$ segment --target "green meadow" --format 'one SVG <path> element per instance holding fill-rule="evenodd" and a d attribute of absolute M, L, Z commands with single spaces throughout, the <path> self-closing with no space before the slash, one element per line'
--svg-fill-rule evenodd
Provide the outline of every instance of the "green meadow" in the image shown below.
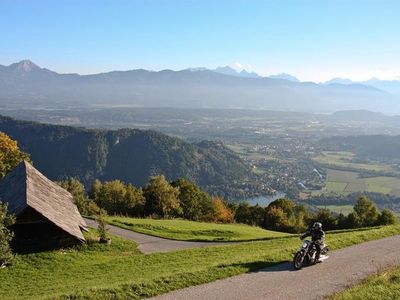
<path fill-rule="evenodd" d="M 267 239 L 279 237 L 289 236 L 289 234 L 267 230 L 257 227 L 239 224 L 220 224 L 190 221 L 179 219 L 164 220 L 154 219 L 144 219 L 123 217 L 109 216 L 107 222 L 116 226 L 137 232 L 170 239 L 190 241 L 246 241 Z"/>
<path fill-rule="evenodd" d="M 371 300 L 394 299 L 400 299 L 400 267 L 396 267 L 382 271 L 378 274 L 369 277 L 362 282 L 362 283 L 352 287 L 340 293 L 338 293 L 329 298 L 332 300 L 362 300 L 367 299 Z"/>

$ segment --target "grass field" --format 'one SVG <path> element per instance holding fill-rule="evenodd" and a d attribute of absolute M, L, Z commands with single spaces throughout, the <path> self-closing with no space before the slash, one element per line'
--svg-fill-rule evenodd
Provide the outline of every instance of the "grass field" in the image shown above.
<path fill-rule="evenodd" d="M 192 241 L 245 241 L 266 239 L 286 236 L 290 235 L 283 233 L 261 229 L 262 228 L 238 224 L 221 224 L 198 222 L 177 219 L 167 220 L 144 219 L 111 216 L 107 218 L 107 222 L 120 227 L 134 231 L 151 235 L 170 239 Z"/>
<path fill-rule="evenodd" d="M 331 300 L 361 300 L 368 299 L 372 300 L 393 299 L 400 299 L 400 267 L 397 267 L 383 271 L 376 275 L 371 276 L 362 282 L 362 283 L 342 292 L 330 297 Z"/>
<path fill-rule="evenodd" d="M 134 243 L 114 237 L 111 245 L 89 244 L 78 249 L 18 255 L 13 266 L 0 270 L 0 300 L 17 299 L 139 299 L 167 292 L 176 289 L 217 280 L 289 260 L 297 249 L 300 242 L 297 237 L 276 238 L 271 240 L 251 242 L 178 251 L 174 252 L 145 255 L 138 252 Z M 332 249 L 337 249 L 366 241 L 400 233 L 400 226 L 389 226 L 385 227 L 347 231 L 327 232 L 327 241 Z"/>
<path fill-rule="evenodd" d="M 350 152 L 331 152 L 325 151 L 327 152 L 323 152 L 318 156 L 314 157 L 313 160 L 321 164 L 325 165 L 329 165 L 353 169 L 357 169 L 369 171 L 373 171 L 384 172 L 392 171 L 392 167 L 386 164 L 372 163 L 359 163 L 353 162 L 355 155 Z"/>
<path fill-rule="evenodd" d="M 394 195 L 400 197 L 400 179 L 393 177 L 386 177 L 382 176 L 378 177 L 361 178 L 357 172 L 343 171 L 329 169 L 327 172 L 327 178 L 325 187 L 319 191 L 313 191 L 312 194 L 314 195 L 324 193 L 331 193 L 342 194 L 346 195 L 353 192 L 373 192 Z"/>

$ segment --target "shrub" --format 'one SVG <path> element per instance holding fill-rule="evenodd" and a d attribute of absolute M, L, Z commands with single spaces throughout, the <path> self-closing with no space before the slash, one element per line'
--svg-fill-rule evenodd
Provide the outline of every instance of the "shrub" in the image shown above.
<path fill-rule="evenodd" d="M 15 222 L 15 218 L 11 215 L 8 214 L 7 209 L 7 205 L 0 202 L 0 267 L 11 263 L 13 259 L 13 254 L 10 247 L 10 243 L 13 237 L 13 233 L 10 231 L 9 227 Z"/>

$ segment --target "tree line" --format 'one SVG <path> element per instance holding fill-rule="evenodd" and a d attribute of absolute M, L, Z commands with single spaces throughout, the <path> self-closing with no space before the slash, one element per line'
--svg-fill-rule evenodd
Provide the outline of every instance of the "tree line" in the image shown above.
<path fill-rule="evenodd" d="M 70 191 L 73 195 L 77 205 L 82 214 L 91 215 L 98 213 L 101 209 L 110 214 L 117 214 L 135 217 L 170 218 L 183 218 L 188 220 L 227 223 L 233 222 L 257 226 L 271 230 L 295 233 L 303 232 L 315 221 L 322 222 L 325 230 L 346 229 L 393 224 L 397 222 L 397 217 L 392 211 L 384 209 L 380 212 L 373 201 L 364 195 L 359 197 L 350 215 L 337 214 L 327 209 L 319 209 L 312 211 L 303 205 L 287 199 L 279 199 L 272 202 L 267 207 L 251 206 L 246 202 L 238 204 L 225 202 L 222 198 L 212 197 L 192 182 L 182 178 L 172 182 L 168 182 L 163 175 L 150 177 L 148 184 L 139 189 L 131 184 L 126 184 L 118 180 L 103 182 L 96 180 L 93 184 L 88 194 L 86 194 L 84 187 L 77 179 L 73 178 L 58 184 Z"/>
<path fill-rule="evenodd" d="M 384 208 L 380 213 L 374 202 L 370 200 L 367 196 L 360 196 L 353 208 L 353 211 L 348 215 L 338 214 L 326 209 L 318 209 L 312 212 L 303 205 L 299 204 L 287 199 L 279 199 L 271 203 L 267 207 L 255 206 L 251 206 L 246 203 L 242 203 L 236 206 L 235 211 L 234 209 L 236 222 L 245 224 L 254 225 L 273 230 L 295 233 L 303 232 L 313 223 L 317 221 L 322 223 L 325 230 L 348 229 L 374 226 L 395 224 L 397 220 L 396 214 L 389 210 Z"/>
<path fill-rule="evenodd" d="M 87 194 L 84 187 L 75 177 L 65 181 L 58 182 L 60 186 L 66 189 L 73 195 L 75 203 L 82 215 L 98 215 L 102 209 L 110 215 L 123 215 L 133 217 L 172 218 L 182 218 L 195 221 L 201 221 L 225 223 L 230 223 L 234 221 L 234 214 L 225 201 L 218 197 L 212 197 L 192 182 L 183 178 L 170 182 L 162 175 L 150 177 L 148 184 L 141 188 L 136 187 L 129 183 L 125 183 L 119 180 L 115 180 L 102 182 L 96 179 Z"/>

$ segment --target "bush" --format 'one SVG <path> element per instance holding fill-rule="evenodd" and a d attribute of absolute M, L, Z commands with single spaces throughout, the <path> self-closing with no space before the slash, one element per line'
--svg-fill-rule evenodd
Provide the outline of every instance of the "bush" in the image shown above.
<path fill-rule="evenodd" d="M 15 222 L 15 218 L 7 213 L 7 205 L 0 202 L 0 267 L 11 263 L 13 259 L 13 254 L 10 247 L 10 243 L 13 237 L 13 233 L 10 231 L 9 227 Z"/>
<path fill-rule="evenodd" d="M 107 214 L 102 210 L 101 209 L 96 219 L 98 226 L 97 230 L 99 235 L 99 242 L 102 243 L 108 243 L 109 241 L 108 235 L 107 233 L 108 229 L 107 228 L 107 224 L 105 220 L 105 218 Z"/>

